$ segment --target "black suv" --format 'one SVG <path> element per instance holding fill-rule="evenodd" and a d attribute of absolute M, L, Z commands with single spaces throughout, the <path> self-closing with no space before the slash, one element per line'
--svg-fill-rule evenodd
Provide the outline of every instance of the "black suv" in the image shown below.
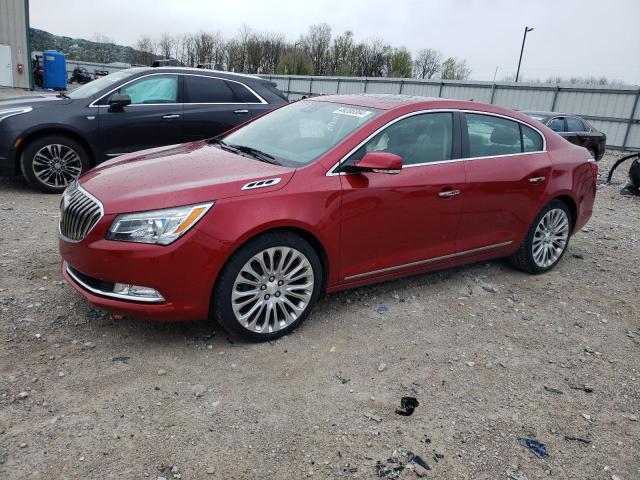
<path fill-rule="evenodd" d="M 58 193 L 90 167 L 105 160 L 128 152 L 203 139 L 217 135 L 260 114 L 286 103 L 286 97 L 269 81 L 253 76 L 199 69 L 172 67 L 151 68 L 145 67 L 123 70 L 85 84 L 68 94 L 22 97 L 0 101 L 0 175 L 5 176 L 24 174 L 30 183 L 44 192 Z"/>

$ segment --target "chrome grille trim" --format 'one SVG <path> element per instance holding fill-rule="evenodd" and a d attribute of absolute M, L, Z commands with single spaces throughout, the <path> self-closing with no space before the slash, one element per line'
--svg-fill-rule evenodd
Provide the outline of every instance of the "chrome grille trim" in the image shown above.
<path fill-rule="evenodd" d="M 67 188 L 63 194 L 60 205 L 60 218 L 58 232 L 60 238 L 68 242 L 77 243 L 83 240 L 92 230 L 104 214 L 104 209 L 102 203 L 95 197 L 83 188 L 76 182 L 75 182 Z"/>
<path fill-rule="evenodd" d="M 241 190 L 246 190 L 259 188 L 263 188 L 271 186 L 278 184 L 282 179 L 278 177 L 279 178 L 275 178 L 267 179 L 263 180 L 253 181 L 244 185 Z"/>

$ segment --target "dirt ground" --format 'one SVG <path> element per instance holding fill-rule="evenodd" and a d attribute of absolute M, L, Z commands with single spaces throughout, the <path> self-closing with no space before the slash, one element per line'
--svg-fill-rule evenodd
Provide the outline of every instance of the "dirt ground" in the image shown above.
<path fill-rule="evenodd" d="M 233 343 L 214 323 L 159 324 L 115 318 L 94 308 L 60 278 L 56 231 L 59 197 L 35 193 L 20 179 L 0 179 L 0 479 L 197 479 L 379 478 L 498 479 L 640 479 L 640 199 L 618 195 L 627 167 L 616 175 L 617 185 L 601 185 L 592 222 L 572 239 L 567 255 L 553 272 L 533 277 L 514 270 L 500 259 L 330 295 L 321 300 L 311 318 L 291 336 L 266 344 Z M 402 396 L 416 397 L 419 405 L 411 417 L 396 414 Z M 521 437 L 544 443 L 548 458 L 539 458 L 521 444 Z M 599 165 L 606 172 L 619 154 L 609 154 Z"/>

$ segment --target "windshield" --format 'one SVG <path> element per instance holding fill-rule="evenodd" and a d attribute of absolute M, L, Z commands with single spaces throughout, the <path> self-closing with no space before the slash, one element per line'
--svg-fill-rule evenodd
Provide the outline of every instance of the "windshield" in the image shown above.
<path fill-rule="evenodd" d="M 105 89 L 116 84 L 125 79 L 141 71 L 141 69 L 129 69 L 113 73 L 87 83 L 68 93 L 68 97 L 74 99 L 81 99 L 88 98 Z"/>
<path fill-rule="evenodd" d="M 282 165 L 294 168 L 305 166 L 314 161 L 359 127 L 368 122 L 380 112 L 376 109 L 318 101 L 300 101 L 273 111 L 240 129 L 224 137 L 224 141 L 228 146 L 249 148 L 269 156 Z"/>

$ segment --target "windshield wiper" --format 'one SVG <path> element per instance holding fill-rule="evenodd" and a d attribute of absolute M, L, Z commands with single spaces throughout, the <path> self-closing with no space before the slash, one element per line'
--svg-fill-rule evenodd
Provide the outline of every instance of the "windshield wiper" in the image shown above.
<path fill-rule="evenodd" d="M 245 153 L 259 160 L 276 165 L 283 165 L 276 160 L 274 156 L 255 148 L 247 146 L 242 145 L 230 144 L 229 146 L 243 153 Z"/>
<path fill-rule="evenodd" d="M 61 98 L 67 99 L 71 99 L 71 97 L 65 93 L 61 91 L 59 91 L 57 96 Z"/>
<path fill-rule="evenodd" d="M 214 144 L 219 146 L 219 148 L 229 151 L 236 154 L 240 153 L 240 150 L 228 144 L 222 140 L 214 137 L 214 138 L 210 139 L 209 142 L 210 144 Z"/>

